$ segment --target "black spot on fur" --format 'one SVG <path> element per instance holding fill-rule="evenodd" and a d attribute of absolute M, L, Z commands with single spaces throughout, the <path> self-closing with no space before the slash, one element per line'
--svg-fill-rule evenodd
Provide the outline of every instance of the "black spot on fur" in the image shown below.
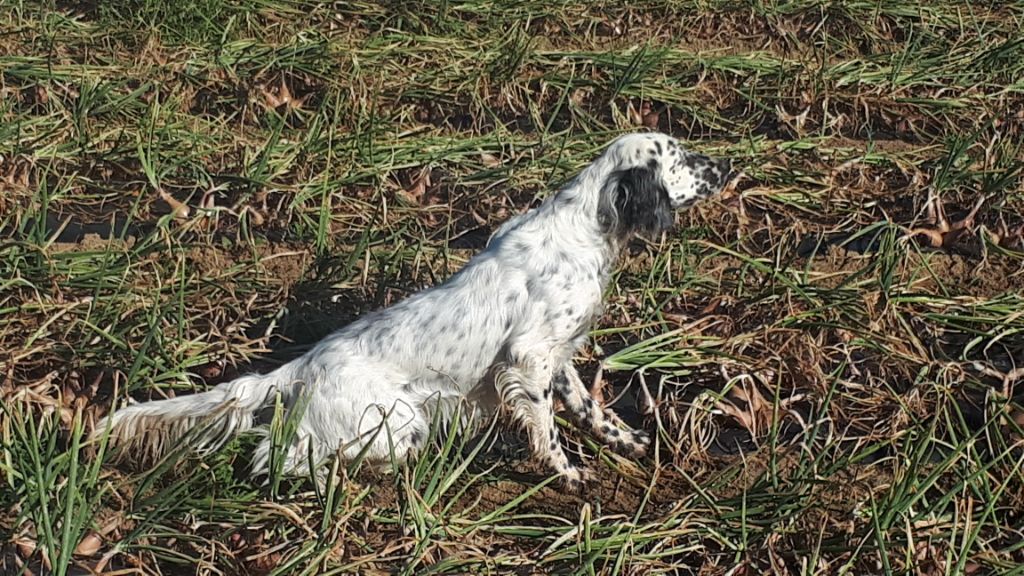
<path fill-rule="evenodd" d="M 655 141 L 655 145 L 657 152 L 658 155 L 662 155 L 663 151 L 661 144 L 659 141 Z"/>
<path fill-rule="evenodd" d="M 420 446 L 423 440 L 423 435 L 419 431 L 415 431 L 410 434 L 409 439 L 410 442 L 413 446 L 418 447 Z"/>

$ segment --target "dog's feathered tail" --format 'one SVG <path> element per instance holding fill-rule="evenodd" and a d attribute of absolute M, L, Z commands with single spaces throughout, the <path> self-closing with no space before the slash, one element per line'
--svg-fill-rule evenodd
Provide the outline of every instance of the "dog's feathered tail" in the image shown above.
<path fill-rule="evenodd" d="M 281 369 L 264 375 L 247 375 L 219 385 L 208 391 L 169 399 L 141 403 L 121 408 L 98 422 L 93 434 L 98 439 L 109 429 L 109 441 L 117 456 L 134 455 L 154 461 L 184 440 L 190 448 L 202 453 L 214 451 L 236 435 L 252 428 L 255 416 L 263 408 L 274 403 L 277 390 L 287 395 L 292 387 Z"/>

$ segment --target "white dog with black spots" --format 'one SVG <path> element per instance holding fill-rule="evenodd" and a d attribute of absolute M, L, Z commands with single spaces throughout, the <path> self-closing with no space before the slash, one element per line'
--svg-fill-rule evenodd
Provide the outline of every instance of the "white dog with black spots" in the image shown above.
<path fill-rule="evenodd" d="M 190 437 L 197 450 L 212 450 L 237 433 L 253 428 L 257 415 L 280 398 L 286 406 L 302 406 L 297 431 L 284 463 L 285 472 L 299 474 L 335 455 L 348 460 L 362 453 L 372 463 L 414 457 L 424 443 L 434 416 L 449 417 L 460 402 L 469 402 L 479 415 L 503 408 L 527 430 L 533 455 L 575 489 L 585 480 L 581 469 L 569 461 L 559 441 L 554 408 L 558 398 L 574 423 L 617 452 L 634 457 L 643 455 L 651 445 L 647 433 L 626 427 L 618 417 L 593 399 L 572 363 L 602 309 L 602 298 L 624 243 L 633 235 L 655 236 L 673 225 L 674 213 L 720 191 L 730 177 L 730 163 L 685 150 L 673 137 L 652 132 L 622 135 L 576 177 L 539 206 L 506 222 L 492 236 L 487 247 L 444 283 L 422 291 L 390 307 L 366 315 L 326 337 L 304 355 L 265 375 L 247 375 L 202 393 L 123 407 L 97 425 L 97 434 L 109 430 L 113 444 L 156 455 L 194 429 L 201 432 Z M 265 437 L 256 450 L 253 473 L 266 472 L 271 440 Z"/>

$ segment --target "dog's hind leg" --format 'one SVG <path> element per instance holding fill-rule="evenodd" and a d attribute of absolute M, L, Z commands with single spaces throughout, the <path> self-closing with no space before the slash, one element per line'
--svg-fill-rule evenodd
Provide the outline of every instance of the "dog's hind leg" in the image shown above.
<path fill-rule="evenodd" d="M 308 379 L 314 383 L 307 386 L 307 396 L 288 409 L 302 411 L 292 416 L 298 419 L 293 435 L 281 449 L 283 471 L 290 475 L 303 475 L 334 456 L 345 462 L 360 460 L 374 466 L 386 467 L 393 461 L 401 465 L 416 454 L 425 442 L 430 428 L 430 420 L 419 396 L 409 391 L 405 375 L 384 364 L 353 356 L 343 365 Z M 255 473 L 266 472 L 270 465 L 271 438 L 270 433 L 256 448 L 253 468 Z"/>

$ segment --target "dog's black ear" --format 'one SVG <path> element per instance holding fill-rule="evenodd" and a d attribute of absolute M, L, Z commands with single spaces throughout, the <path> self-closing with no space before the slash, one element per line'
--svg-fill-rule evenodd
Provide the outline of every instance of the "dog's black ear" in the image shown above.
<path fill-rule="evenodd" d="M 632 233 L 652 237 L 672 227 L 674 219 L 668 192 L 657 173 L 655 164 L 615 172 L 609 181 L 611 188 L 602 200 L 599 210 L 599 216 L 607 232 L 613 232 L 623 237 Z"/>

